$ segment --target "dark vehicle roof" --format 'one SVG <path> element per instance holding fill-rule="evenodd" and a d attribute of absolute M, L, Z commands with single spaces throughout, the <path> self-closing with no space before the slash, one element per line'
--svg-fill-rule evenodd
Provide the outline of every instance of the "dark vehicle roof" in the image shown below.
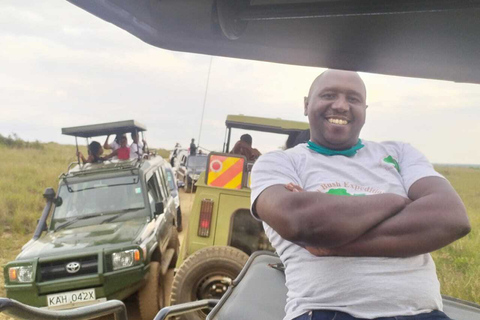
<path fill-rule="evenodd" d="M 480 0 L 369 0 L 175 0 L 156 1 L 146 0 L 127 1 L 121 0 L 95 1 L 67 0 L 95 15 L 118 26 L 151 45 L 172 50 L 291 64 L 361 71 L 403 76 L 449 80 L 460 82 L 480 83 L 480 42 L 478 38 L 480 31 Z"/>
<path fill-rule="evenodd" d="M 257 117 L 240 115 L 227 115 L 226 124 L 227 128 L 238 128 L 248 130 L 253 130 L 265 132 L 284 134 L 301 131 L 309 129 L 309 124 L 305 122 L 296 121 L 288 120 Z"/>
<path fill-rule="evenodd" d="M 134 120 L 126 120 L 115 122 L 105 123 L 90 125 L 80 126 L 74 127 L 62 128 L 62 134 L 67 135 L 87 138 L 91 137 L 108 135 L 115 134 L 122 134 L 128 132 L 138 131 L 139 132 L 147 130 L 146 126 Z"/>

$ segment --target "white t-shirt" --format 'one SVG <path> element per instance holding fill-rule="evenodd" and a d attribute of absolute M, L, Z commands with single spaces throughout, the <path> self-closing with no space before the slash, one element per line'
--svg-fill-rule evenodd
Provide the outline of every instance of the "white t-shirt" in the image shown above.
<path fill-rule="evenodd" d="M 412 315 L 443 309 L 442 300 L 434 263 L 429 253 L 408 258 L 366 257 L 318 257 L 311 254 L 305 249 L 284 239 L 264 222 L 265 231 L 271 243 L 275 248 L 285 266 L 286 284 L 288 289 L 285 320 L 289 320 L 299 316 L 308 311 L 322 309 L 346 312 L 355 317 L 370 319 L 380 317 L 390 317 L 402 315 Z M 363 141 L 365 147 L 359 150 L 354 157 L 336 156 L 325 156 L 307 148 L 306 143 L 285 151 L 275 151 L 261 156 L 254 166 L 252 171 L 251 200 L 253 204 L 261 192 L 272 185 L 294 183 L 299 185 L 307 191 L 316 191 L 340 195 L 368 195 L 384 193 L 394 193 L 406 198 L 409 189 L 415 181 L 427 176 L 440 176 L 424 156 L 410 145 L 397 142 L 387 142 L 379 143 Z"/>
<path fill-rule="evenodd" d="M 120 144 L 119 144 L 115 141 L 114 141 L 110 143 L 109 146 L 110 147 L 112 151 L 114 151 L 120 148 Z"/>
<path fill-rule="evenodd" d="M 130 159 L 136 159 L 141 158 L 141 157 L 143 154 L 143 146 L 142 142 L 139 141 L 138 144 L 134 142 L 130 145 Z"/>

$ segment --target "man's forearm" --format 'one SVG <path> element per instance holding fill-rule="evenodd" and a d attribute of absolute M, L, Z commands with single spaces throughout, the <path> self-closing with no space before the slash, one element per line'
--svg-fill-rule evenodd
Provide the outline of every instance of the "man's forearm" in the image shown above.
<path fill-rule="evenodd" d="M 343 256 L 372 256 L 395 257 L 406 257 L 431 252 L 443 247 L 467 234 L 470 230 L 467 216 L 459 198 L 454 192 L 446 192 L 442 193 L 432 193 L 419 198 L 410 204 L 398 214 L 386 220 L 349 244 L 335 248 L 329 248 L 328 252 L 320 250 L 319 255 L 329 254 Z M 310 249 L 313 254 L 316 249 Z"/>
<path fill-rule="evenodd" d="M 378 224 L 402 210 L 406 205 L 406 199 L 393 194 L 384 194 L 365 197 L 350 197 L 325 194 L 318 192 L 287 192 L 283 186 L 272 186 L 266 190 L 259 197 L 256 207 L 258 215 L 284 238 L 303 246 L 337 247 L 351 242 L 359 237 Z"/>

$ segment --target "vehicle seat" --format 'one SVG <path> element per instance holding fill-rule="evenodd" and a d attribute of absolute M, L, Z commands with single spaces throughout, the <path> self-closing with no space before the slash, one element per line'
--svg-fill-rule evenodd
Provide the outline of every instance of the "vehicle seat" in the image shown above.
<path fill-rule="evenodd" d="M 285 286 L 285 276 L 283 270 L 278 270 L 272 267 L 282 263 L 277 255 L 268 251 L 258 251 L 253 253 L 238 276 L 219 302 L 212 310 L 207 317 L 207 320 L 250 320 L 254 319 L 271 320 L 276 320 L 283 319 L 285 315 L 284 309 L 286 301 L 287 288 Z"/>

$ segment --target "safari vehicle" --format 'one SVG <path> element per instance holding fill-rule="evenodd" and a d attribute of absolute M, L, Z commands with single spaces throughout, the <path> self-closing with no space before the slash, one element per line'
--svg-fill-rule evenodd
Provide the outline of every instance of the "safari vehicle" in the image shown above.
<path fill-rule="evenodd" d="M 249 255 L 258 250 L 273 250 L 263 230 L 261 222 L 254 219 L 250 213 L 250 199 L 249 176 L 253 163 L 242 156 L 229 154 L 232 129 L 240 129 L 280 134 L 285 134 L 285 138 L 296 135 L 309 128 L 308 123 L 293 121 L 237 115 L 228 115 L 226 121 L 227 132 L 223 153 L 209 153 L 206 172 L 202 173 L 196 185 L 197 189 L 189 220 L 189 227 L 181 248 L 181 254 L 177 263 L 178 269 L 174 279 L 171 299 L 173 304 L 203 299 L 220 298 L 237 275 L 247 260 Z M 205 314 L 200 312 L 196 315 L 187 315 L 192 317 L 204 318 Z"/>
<path fill-rule="evenodd" d="M 15 261 L 9 262 L 4 268 L 5 286 L 8 297 L 32 306 L 54 309 L 73 308 L 112 299 L 123 299 L 137 292 L 142 319 L 151 319 L 165 303 L 163 280 L 168 276 L 172 276 L 178 254 L 179 244 L 176 226 L 177 217 L 175 204 L 168 185 L 166 173 L 166 163 L 161 156 L 151 155 L 143 159 L 106 161 L 101 163 L 89 164 L 71 163 L 66 172 L 60 175 L 57 195 L 51 187 L 45 190 L 46 205 L 32 239 L 24 246 Z M 132 120 L 119 122 L 61 129 L 63 134 L 88 138 L 104 135 L 146 130 L 145 126 Z"/>
<path fill-rule="evenodd" d="M 176 221 L 177 231 L 180 232 L 183 230 L 182 221 L 182 215 L 180 203 L 179 192 L 178 188 L 179 188 L 177 179 L 176 179 L 174 171 L 170 164 L 167 163 L 165 169 L 168 185 L 171 194 L 174 199 L 174 201 L 176 208 L 177 219 Z"/>
<path fill-rule="evenodd" d="M 262 0 L 202 0 L 162 1 L 140 0 L 134 2 L 121 0 L 95 1 L 68 0 L 76 5 L 107 21 L 112 23 L 150 44 L 164 49 L 308 66 L 333 68 L 402 76 L 427 78 L 480 84 L 480 43 L 477 39 L 480 32 L 480 0 L 401 0 L 397 1 L 385 0 L 362 1 L 358 0 Z M 247 264 L 247 271 L 239 276 L 240 281 L 233 281 L 232 287 L 209 316 L 210 319 L 238 320 L 243 319 L 280 319 L 279 312 L 285 302 L 281 289 L 285 280 L 281 271 L 270 268 L 269 264 L 275 265 L 279 260 L 266 258 L 261 264 Z M 480 320 L 479 306 L 461 301 L 459 308 L 469 312 L 459 317 L 447 310 L 446 298 L 445 303 L 447 313 L 459 320 Z M 164 316 L 170 309 L 170 315 L 183 312 L 188 308 L 196 310 L 214 305 L 214 301 L 196 301 L 185 306 L 179 305 L 160 311 Z M 25 311 L 24 307 L 5 299 L 0 302 L 0 307 L 15 312 L 25 318 L 32 318 L 31 314 L 38 316 L 41 311 L 37 309 Z M 101 312 L 114 307 L 108 302 L 77 311 L 75 319 L 87 319 L 95 312 Z M 236 288 L 243 284 L 247 294 L 241 296 Z M 51 319 L 55 316 L 67 318 L 64 312 L 40 319 Z M 250 276 L 254 281 L 244 281 Z M 268 267 L 269 273 L 262 271 Z M 281 296 L 276 295 L 278 288 Z M 275 279 L 272 283 L 271 274 Z"/>
<path fill-rule="evenodd" d="M 183 181 L 183 185 L 185 188 L 186 192 L 195 191 L 196 189 L 196 184 L 202 172 L 206 171 L 207 161 L 207 154 L 197 154 L 195 155 L 190 155 L 186 158 L 184 166 L 180 166 L 177 170 L 177 176 L 180 181 Z"/>

